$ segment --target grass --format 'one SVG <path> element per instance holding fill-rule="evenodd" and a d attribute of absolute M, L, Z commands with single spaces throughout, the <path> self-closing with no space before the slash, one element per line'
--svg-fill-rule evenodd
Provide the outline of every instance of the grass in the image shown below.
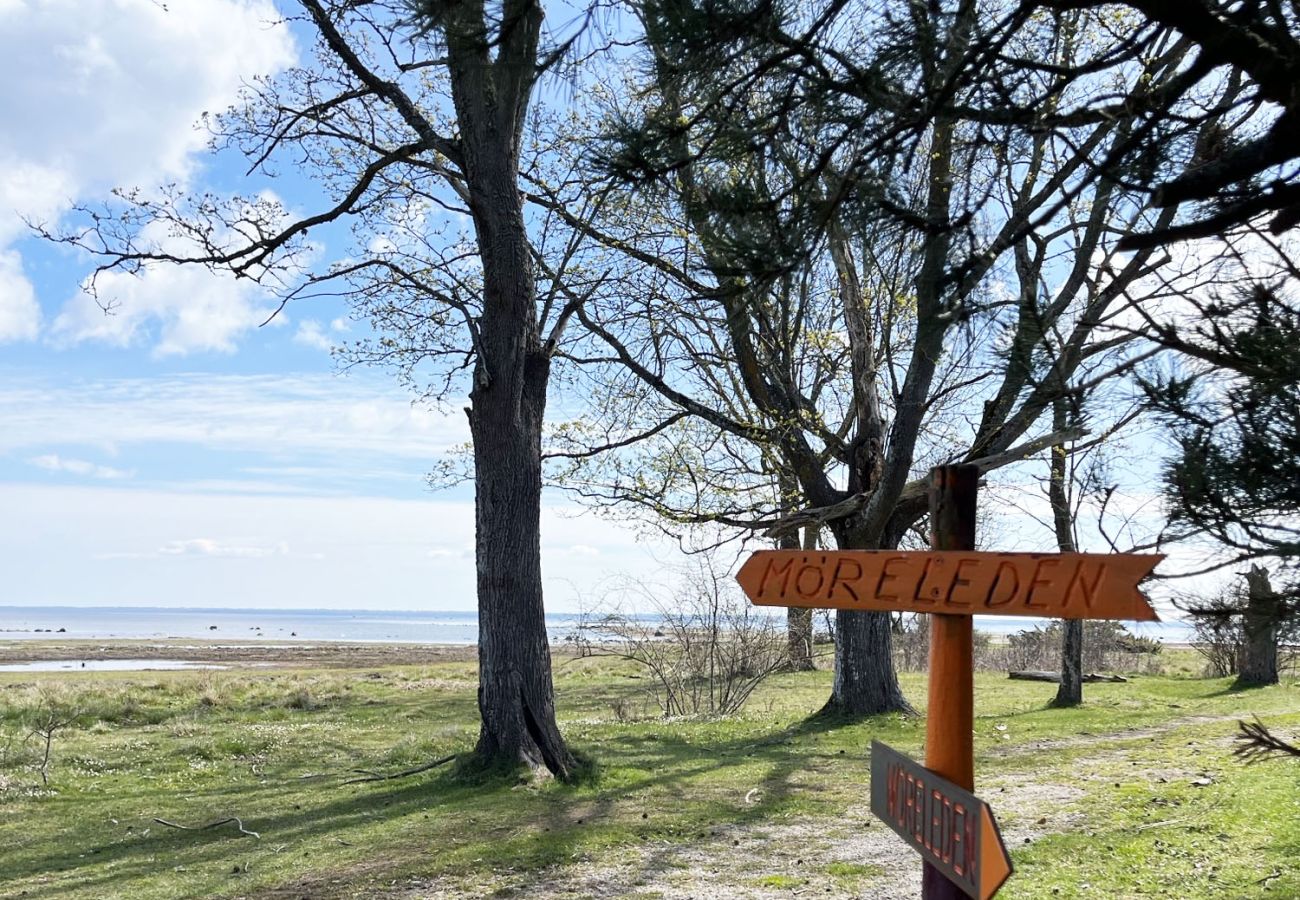
<path fill-rule="evenodd" d="M 636 670 L 608 659 L 561 660 L 556 675 L 563 730 L 574 747 L 597 763 L 594 774 L 580 785 L 473 779 L 449 767 L 399 781 L 343 786 L 351 769 L 398 769 L 471 748 L 476 735 L 475 676 L 471 662 L 342 670 L 0 675 L 0 754 L 23 726 L 24 711 L 55 702 L 78 713 L 75 725 L 55 735 L 48 788 L 42 786 L 31 748 L 12 741 L 0 759 L 0 896 L 98 898 L 374 896 L 427 882 L 508 892 L 536 875 L 592 865 L 634 865 L 646 849 L 716 841 L 725 828 L 753 836 L 797 822 L 837 822 L 863 816 L 872 737 L 919 758 L 924 720 L 892 715 L 850 724 L 811 717 L 829 691 L 829 672 L 790 674 L 769 680 L 734 719 L 665 721 L 654 717 Z M 977 784 L 1010 831 L 1032 829 L 1032 840 L 1012 847 L 1017 872 L 1000 897 L 1275 897 L 1300 895 L 1300 880 L 1291 863 L 1300 849 L 1300 762 L 1284 760 L 1244 767 L 1227 753 L 1233 716 L 1258 713 L 1286 732 L 1300 727 L 1300 689 L 1294 684 L 1235 694 L 1224 681 L 1161 677 L 1085 687 L 1086 706 L 1066 711 L 1046 709 L 1055 687 L 982 674 L 976 678 Z M 808 883 L 868 895 L 881 866 L 837 859 L 803 871 L 751 870 L 747 882 L 775 895 Z M 1069 783 L 1073 792 L 1040 828 L 999 805 L 999 785 Z M 262 838 L 242 837 L 231 824 L 206 831 L 175 831 L 152 819 L 195 825 L 234 815 Z M 910 698 L 925 698 L 924 678 L 909 674 L 903 684 Z M 639 896 L 657 896 L 657 884 L 646 883 Z"/>

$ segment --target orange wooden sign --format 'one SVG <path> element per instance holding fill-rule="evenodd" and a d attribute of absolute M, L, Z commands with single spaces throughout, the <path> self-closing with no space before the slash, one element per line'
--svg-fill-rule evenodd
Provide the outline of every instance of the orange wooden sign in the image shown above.
<path fill-rule="evenodd" d="M 939 869 L 947 879 L 969 896 L 981 900 L 992 897 L 1012 873 L 1012 865 L 989 806 L 970 793 L 882 743 L 873 740 L 871 755 L 871 811 L 916 849 L 927 863 Z"/>
<path fill-rule="evenodd" d="M 760 605 L 962 615 L 991 614 L 1078 619 L 1113 619 L 1159 621 L 1154 611 L 1137 586 L 1164 557 L 1160 555 L 1066 553 L 1049 554 L 958 551 L 826 551 L 771 550 L 753 552 L 736 577 L 751 602 Z"/>

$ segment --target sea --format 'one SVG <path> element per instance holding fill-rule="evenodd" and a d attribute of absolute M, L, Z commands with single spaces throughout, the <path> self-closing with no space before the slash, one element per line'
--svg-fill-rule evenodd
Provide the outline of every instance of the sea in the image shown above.
<path fill-rule="evenodd" d="M 478 621 L 476 611 L 427 612 L 387 610 L 321 610 L 70 606 L 26 607 L 0 606 L 0 640 L 27 639 L 135 639 L 202 638 L 229 641 L 327 641 L 369 643 L 413 643 L 471 645 L 477 643 Z M 547 614 L 547 631 L 553 643 L 577 632 L 583 619 L 579 614 Z"/>
<path fill-rule="evenodd" d="M 477 643 L 477 613 L 472 611 L 352 610 L 46 606 L 0 606 L 0 640 L 31 639 L 130 639 L 207 638 L 224 642 L 255 641 L 262 644 L 279 640 L 292 641 L 384 642 L 471 645 Z M 590 617 L 577 613 L 547 613 L 545 622 L 552 644 L 558 644 L 579 633 Z M 1190 628 L 1179 621 L 1155 623 L 1128 623 L 1132 632 L 1175 644 L 1191 639 Z M 974 627 L 1000 636 L 1042 625 L 1043 619 L 978 616 Z M 650 625 L 657 620 L 652 614 L 638 617 Z"/>

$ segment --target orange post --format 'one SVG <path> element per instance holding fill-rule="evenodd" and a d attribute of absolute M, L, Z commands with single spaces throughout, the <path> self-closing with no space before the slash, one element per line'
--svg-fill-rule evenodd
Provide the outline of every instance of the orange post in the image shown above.
<path fill-rule="evenodd" d="M 969 615 L 931 615 L 928 702 L 926 729 L 926 767 L 967 791 L 973 791 L 973 617 Z M 938 466 L 931 471 L 930 505 L 931 523 L 931 547 L 935 550 L 974 550 L 978 468 L 970 465 Z M 966 894 L 936 869 L 926 863 L 923 873 L 922 900 L 955 900 Z"/>

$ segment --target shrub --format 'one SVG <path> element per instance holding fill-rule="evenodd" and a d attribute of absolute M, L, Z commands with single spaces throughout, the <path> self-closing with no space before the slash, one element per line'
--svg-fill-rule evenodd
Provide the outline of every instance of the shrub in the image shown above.
<path fill-rule="evenodd" d="M 604 612 L 588 618 L 576 639 L 583 654 L 610 655 L 629 660 L 648 670 L 651 694 L 665 716 L 696 715 L 725 715 L 737 712 L 761 682 L 786 664 L 786 642 L 781 620 L 753 608 L 711 557 L 701 554 L 691 569 L 681 575 L 674 584 L 660 588 L 642 583 L 624 582 L 614 593 Z M 654 610 L 649 616 L 625 612 L 634 603 L 638 608 Z"/>

